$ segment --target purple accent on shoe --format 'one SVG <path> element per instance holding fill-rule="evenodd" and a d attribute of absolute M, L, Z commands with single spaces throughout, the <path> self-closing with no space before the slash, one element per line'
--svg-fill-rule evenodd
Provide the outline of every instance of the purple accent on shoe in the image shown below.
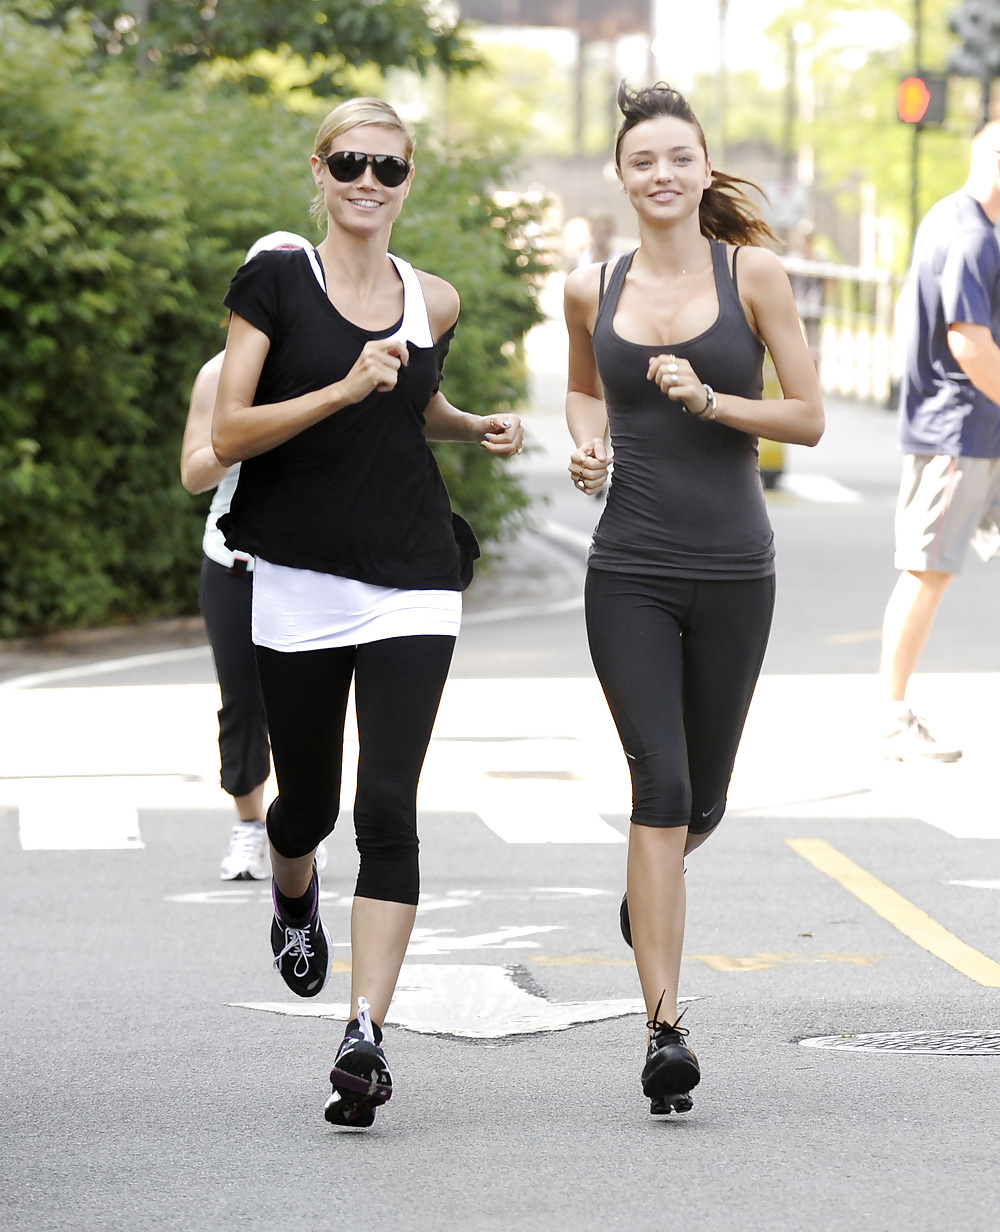
<path fill-rule="evenodd" d="M 330 1076 L 331 1086 L 339 1090 L 348 1090 L 369 1097 L 373 1103 L 383 1103 L 390 1099 L 392 1094 L 392 1086 L 379 1084 L 334 1067 L 331 1071 Z"/>

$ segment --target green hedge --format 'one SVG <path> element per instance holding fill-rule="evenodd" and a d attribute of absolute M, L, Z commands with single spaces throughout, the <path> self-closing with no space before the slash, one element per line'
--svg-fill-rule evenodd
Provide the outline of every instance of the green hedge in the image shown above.
<path fill-rule="evenodd" d="M 94 77 L 83 70 L 88 38 L 31 25 L 0 8 L 0 637 L 195 611 L 197 564 L 206 500 L 190 498 L 178 485 L 177 460 L 191 382 L 200 364 L 223 345 L 221 297 L 246 248 L 260 234 L 279 227 L 303 232 L 312 185 L 306 161 L 316 121 L 192 74 L 177 88 L 112 69 Z M 531 283 L 536 259 L 525 239 L 535 221 L 524 211 L 498 211 L 487 195 L 489 168 L 462 158 L 441 161 L 421 149 L 418 177 L 393 246 L 400 254 L 453 280 L 464 298 L 462 322 L 449 364 L 445 393 L 457 404 L 484 414 L 512 407 L 523 394 L 516 344 L 537 315 Z M 497 537 L 526 504 L 523 493 L 502 466 L 476 448 L 444 447 L 440 457 L 456 504 L 486 540 Z"/>

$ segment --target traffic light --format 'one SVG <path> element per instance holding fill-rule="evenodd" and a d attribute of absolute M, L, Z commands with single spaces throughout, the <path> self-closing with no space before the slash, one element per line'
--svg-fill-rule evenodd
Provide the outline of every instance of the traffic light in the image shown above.
<path fill-rule="evenodd" d="M 972 77 L 987 82 L 1000 75 L 1000 7 L 995 0 L 963 0 L 949 15 L 949 29 L 961 39 L 961 44 L 953 50 L 949 58 L 948 70 L 954 75 Z"/>
<path fill-rule="evenodd" d="M 897 92 L 897 113 L 900 120 L 922 128 L 939 127 L 944 123 L 947 79 L 939 75 L 922 74 L 909 76 L 902 81 Z"/>

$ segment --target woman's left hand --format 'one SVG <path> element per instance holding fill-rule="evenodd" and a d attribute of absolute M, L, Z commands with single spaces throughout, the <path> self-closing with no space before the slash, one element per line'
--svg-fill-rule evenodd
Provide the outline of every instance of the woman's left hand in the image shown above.
<path fill-rule="evenodd" d="M 650 360 L 647 379 L 654 381 L 669 398 L 683 403 L 684 409 L 698 417 L 703 416 L 708 409 L 708 396 L 704 385 L 687 360 L 668 353 L 655 356 Z"/>
<path fill-rule="evenodd" d="M 482 439 L 479 444 L 488 451 L 502 458 L 510 458 L 520 453 L 523 446 L 523 429 L 519 416 L 509 413 L 482 417 Z"/>

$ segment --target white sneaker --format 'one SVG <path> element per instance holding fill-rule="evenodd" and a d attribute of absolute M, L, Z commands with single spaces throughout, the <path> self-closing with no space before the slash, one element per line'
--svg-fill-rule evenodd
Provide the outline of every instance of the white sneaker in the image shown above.
<path fill-rule="evenodd" d="M 268 856 L 268 844 L 266 828 L 258 819 L 237 822 L 233 827 L 229 849 L 220 866 L 220 879 L 225 881 L 234 880 L 260 880 L 268 876 L 267 860 Z"/>
<path fill-rule="evenodd" d="M 942 763 L 950 763 L 959 760 L 963 753 L 962 748 L 944 746 L 931 734 L 925 719 L 908 709 L 903 709 L 897 716 L 885 738 L 884 755 L 888 760 L 903 761 L 921 759 Z"/>
<path fill-rule="evenodd" d="M 328 851 L 325 842 L 320 842 L 316 849 L 314 859 L 316 868 L 319 873 L 323 872 L 327 865 L 328 861 Z"/>

